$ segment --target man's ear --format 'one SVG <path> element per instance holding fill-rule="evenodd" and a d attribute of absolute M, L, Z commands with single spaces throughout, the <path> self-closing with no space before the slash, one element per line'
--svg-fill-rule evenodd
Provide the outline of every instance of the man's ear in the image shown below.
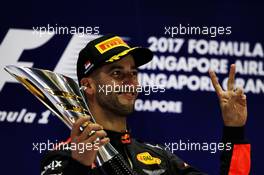
<path fill-rule="evenodd" d="M 84 77 L 86 78 L 82 78 L 80 82 L 81 86 L 87 87 L 85 89 L 86 95 L 90 96 L 95 94 L 96 90 L 96 85 L 93 79 L 88 77 Z"/>

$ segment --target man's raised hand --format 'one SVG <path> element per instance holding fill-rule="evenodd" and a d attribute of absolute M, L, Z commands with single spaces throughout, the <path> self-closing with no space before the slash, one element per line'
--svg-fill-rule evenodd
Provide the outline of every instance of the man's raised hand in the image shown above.
<path fill-rule="evenodd" d="M 242 88 L 235 88 L 235 66 L 233 63 L 230 67 L 230 69 L 227 87 L 227 91 L 224 91 L 219 83 L 216 75 L 213 71 L 209 70 L 209 74 L 213 85 L 218 96 L 220 104 L 223 119 L 225 127 L 226 126 L 230 126 L 237 127 L 244 126 L 246 122 L 247 118 L 247 105 L 246 96 Z"/>

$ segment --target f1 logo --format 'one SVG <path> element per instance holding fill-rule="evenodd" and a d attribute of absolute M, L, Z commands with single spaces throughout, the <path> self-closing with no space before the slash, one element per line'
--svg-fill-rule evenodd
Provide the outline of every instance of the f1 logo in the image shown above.
<path fill-rule="evenodd" d="M 10 76 L 4 71 L 4 67 L 7 65 L 11 65 L 22 66 L 30 67 L 34 66 L 32 62 L 25 62 L 19 61 L 19 59 L 24 50 L 28 50 L 37 48 L 45 44 L 50 39 L 55 35 L 50 33 L 45 34 L 40 37 L 36 32 L 32 32 L 32 30 L 18 29 L 10 29 L 7 33 L 0 46 L 0 74 L 1 78 L 0 79 L 0 92 L 6 82 L 16 82 L 15 79 Z"/>
<path fill-rule="evenodd" d="M 41 34 L 34 30 L 16 29 L 10 29 L 0 45 L 0 93 L 6 81 L 11 83 L 18 82 L 14 78 L 4 71 L 4 67 L 7 65 L 12 65 L 29 67 L 33 67 L 33 62 L 27 62 L 19 61 L 19 59 L 24 50 L 28 50 L 35 49 L 42 46 L 50 40 L 55 34 L 50 32 L 42 33 Z M 64 51 L 62 55 L 58 60 L 58 63 L 53 71 L 70 77 L 77 81 L 75 62 L 78 56 L 78 52 L 90 41 L 100 36 L 98 35 L 85 35 L 82 37 L 78 36 L 80 35 L 74 34 L 71 39 Z M 125 39 L 128 40 L 128 38 Z"/>

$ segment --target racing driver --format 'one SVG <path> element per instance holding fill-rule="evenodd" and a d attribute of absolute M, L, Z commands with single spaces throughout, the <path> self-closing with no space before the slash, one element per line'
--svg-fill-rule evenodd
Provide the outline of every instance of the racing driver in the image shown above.
<path fill-rule="evenodd" d="M 43 159 L 41 163 L 41 174 L 46 175 L 58 174 L 69 175 L 79 175 L 100 174 L 95 163 L 95 159 L 98 152 L 98 147 L 110 142 L 114 147 L 123 157 L 126 163 L 136 174 L 143 175 L 191 175 L 206 174 L 186 163 L 177 156 L 167 151 L 161 146 L 145 143 L 133 138 L 127 127 L 127 116 L 133 112 L 134 105 L 138 92 L 130 91 L 111 92 L 107 94 L 103 91 L 100 91 L 101 87 L 117 85 L 124 86 L 122 85 L 138 86 L 137 73 L 137 68 L 142 65 L 147 63 L 152 60 L 153 54 L 149 49 L 140 47 L 131 47 L 119 36 L 109 34 L 97 38 L 91 41 L 80 51 L 77 63 L 77 75 L 80 86 L 85 87 L 85 94 L 89 108 L 97 123 L 90 122 L 90 117 L 82 117 L 75 122 L 71 132 L 71 137 L 66 144 L 75 143 L 96 144 L 93 149 L 87 149 L 83 152 L 77 150 L 63 150 L 59 149 L 49 152 Z M 213 71 L 209 71 L 210 78 L 218 96 L 224 125 L 223 130 L 223 143 L 231 142 L 232 150 L 226 150 L 221 153 L 221 159 L 220 174 L 225 175 L 244 175 L 249 174 L 250 168 L 250 144 L 245 141 L 244 132 L 244 128 L 247 118 L 247 111 L 246 96 L 241 88 L 234 88 L 235 76 L 235 66 L 233 63 L 230 67 L 227 91 L 223 90 L 219 83 L 215 74 Z M 79 130 L 82 125 L 86 125 L 83 131 Z"/>

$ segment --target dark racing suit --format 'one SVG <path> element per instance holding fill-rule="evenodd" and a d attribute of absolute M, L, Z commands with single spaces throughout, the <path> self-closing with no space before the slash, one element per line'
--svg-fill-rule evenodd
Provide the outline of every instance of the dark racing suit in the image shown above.
<path fill-rule="evenodd" d="M 106 130 L 107 135 L 110 139 L 112 144 L 124 158 L 127 164 L 139 175 L 157 175 L 161 174 L 168 175 L 203 175 L 204 173 L 194 168 L 183 161 L 180 158 L 161 147 L 157 145 L 153 145 L 141 142 L 135 139 L 130 138 L 130 134 L 126 133 L 120 133 Z M 250 146 L 244 139 L 244 127 L 224 127 L 223 138 L 223 143 L 232 142 L 232 149 L 228 151 L 223 151 L 221 157 L 221 162 L 220 175 L 245 175 L 249 174 L 250 166 Z M 77 161 L 71 158 L 71 150 L 55 150 L 48 153 L 43 159 L 41 163 L 41 175 L 53 175 L 57 174 L 64 175 L 93 175 L 99 174 L 96 167 L 91 168 L 83 165 Z M 217 173 L 220 170 L 216 170 Z"/>

